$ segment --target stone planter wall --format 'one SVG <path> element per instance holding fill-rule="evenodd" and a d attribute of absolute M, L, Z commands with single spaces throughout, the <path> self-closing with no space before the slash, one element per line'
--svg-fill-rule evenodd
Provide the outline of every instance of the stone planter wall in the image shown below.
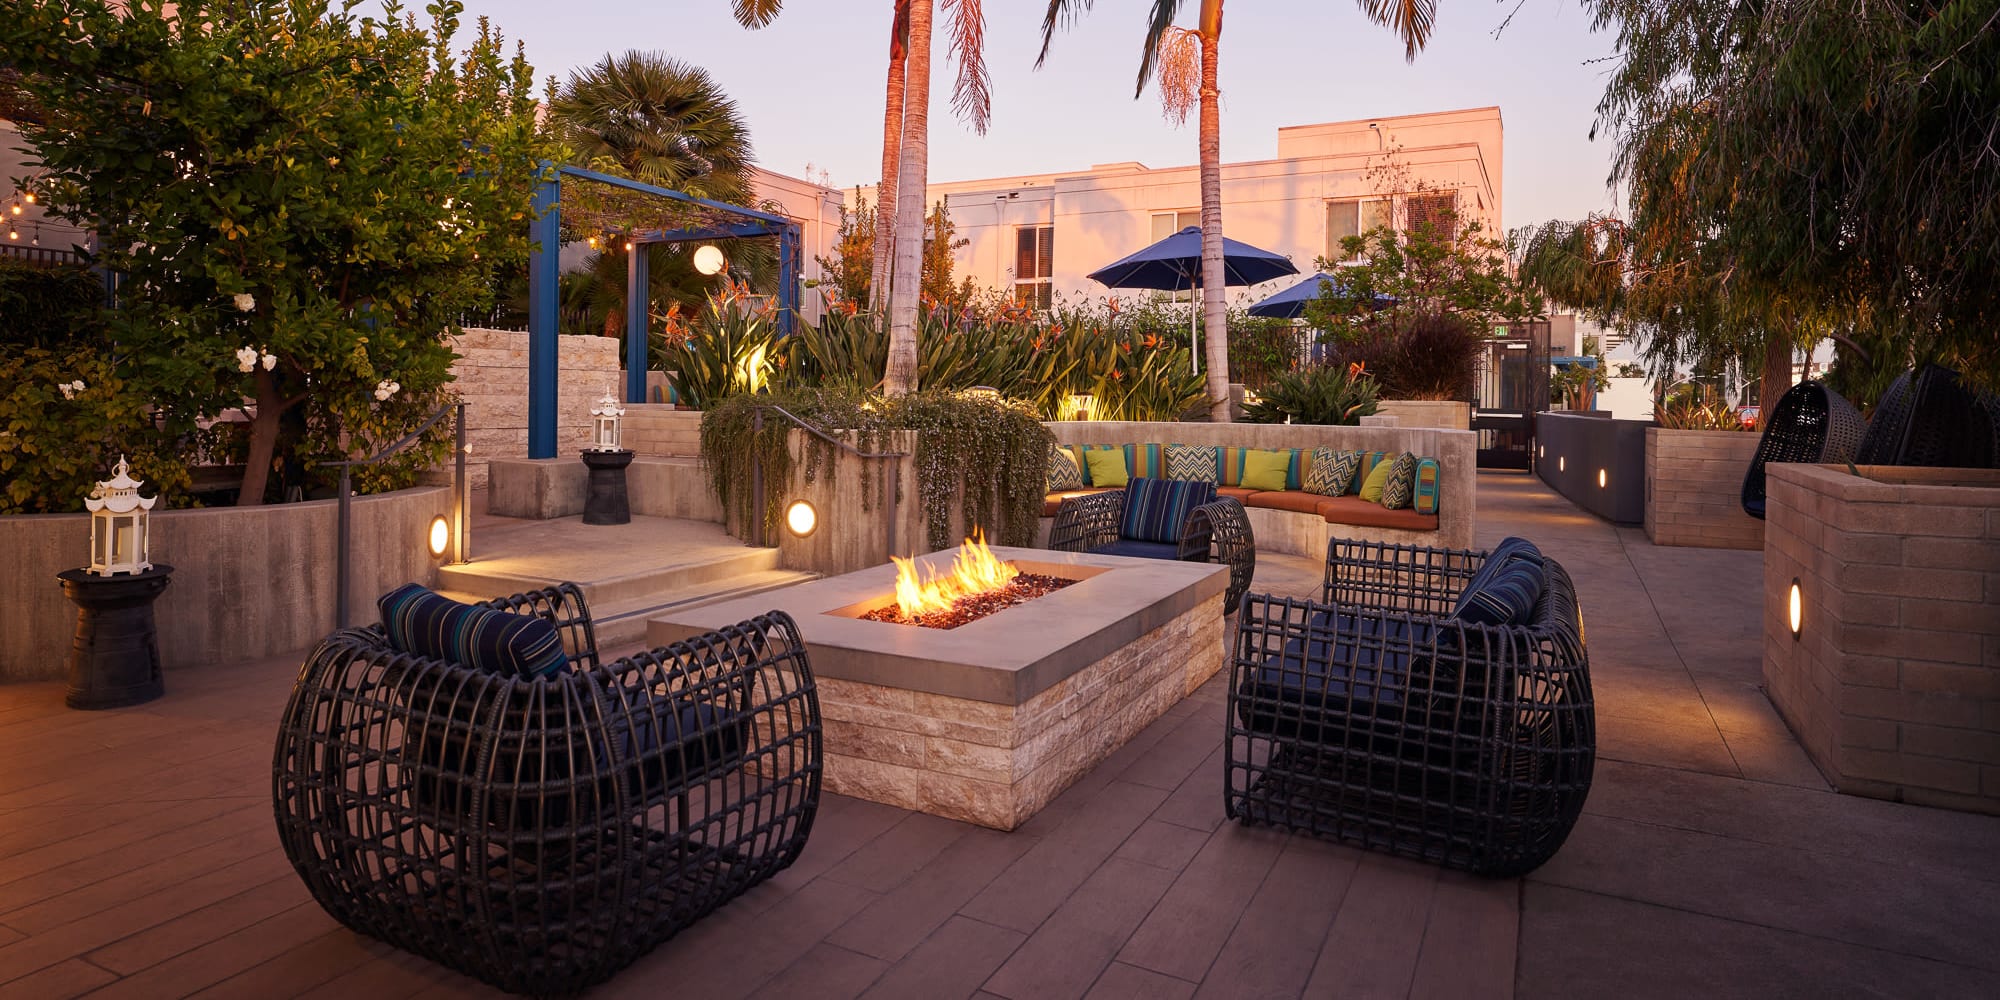
<path fill-rule="evenodd" d="M 151 560 L 176 567 L 170 583 L 155 606 L 161 656 L 168 671 L 258 658 L 311 646 L 335 628 L 336 500 L 292 504 L 165 511 L 152 515 Z M 76 627 L 77 611 L 56 586 L 55 574 L 85 564 L 91 531 L 87 514 L 0 516 L 0 552 L 7 553 L 8 570 L 0 575 L 0 608 L 6 609 L 7 628 L 0 629 L 0 681 L 59 679 L 64 675 L 64 659 Z M 451 514 L 451 488 L 433 485 L 352 500 L 351 612 L 356 623 L 376 620 L 375 597 L 408 581 L 435 584 L 437 564 L 424 546 L 425 530 L 434 516 Z"/>
<path fill-rule="evenodd" d="M 467 473 L 475 489 L 487 487 L 489 459 L 526 458 L 528 434 L 528 333 L 469 328 L 451 342 L 458 357 L 452 364 L 453 388 L 467 404 L 468 442 L 472 451 Z M 622 368 L 617 339 L 603 337 L 559 336 L 558 454 L 574 456 L 590 439 L 590 410 L 609 387 L 623 395 Z"/>
<path fill-rule="evenodd" d="M 1742 483 L 1761 438 L 1748 432 L 1674 430 L 1648 427 L 1645 440 L 1645 526 L 1648 537 L 1655 545 L 1748 549 L 1762 549 L 1764 542 L 1764 522 L 1744 513 L 1741 502 Z"/>
<path fill-rule="evenodd" d="M 679 409 L 669 404 L 626 404 L 621 424 L 621 444 L 641 456 L 700 458 L 700 430 L 703 414 L 699 411 Z"/>
<path fill-rule="evenodd" d="M 1469 403 L 1452 401 L 1414 400 L 1385 400 L 1378 403 L 1377 414 L 1398 417 L 1398 426 L 1409 428 L 1430 428 L 1456 430 L 1471 430 L 1472 407 Z"/>
<path fill-rule="evenodd" d="M 1782 463 L 1770 467 L 1764 549 L 1764 681 L 1771 699 L 1827 779 L 1840 791 L 1874 797 L 2000 814 L 2000 470 L 1863 467 L 1858 478 L 1842 467 Z M 1802 623 L 1796 639 L 1789 626 L 1788 596 L 1795 578 L 1801 591 Z"/>

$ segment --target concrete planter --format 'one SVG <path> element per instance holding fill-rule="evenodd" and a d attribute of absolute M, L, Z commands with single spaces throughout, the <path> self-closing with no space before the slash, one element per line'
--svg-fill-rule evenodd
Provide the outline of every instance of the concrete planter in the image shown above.
<path fill-rule="evenodd" d="M 1835 465 L 1770 465 L 1764 552 L 1764 682 L 1772 701 L 1829 782 L 1844 793 L 2000 814 L 2000 471 L 1863 466 L 1858 477 Z M 1789 598 L 1795 581 L 1799 592 L 1799 629 L 1793 632 Z"/>
<path fill-rule="evenodd" d="M 292 504 L 156 512 L 152 518 L 151 560 L 174 565 L 173 583 L 154 605 L 159 647 L 166 670 L 259 658 L 309 647 L 334 629 L 337 501 L 327 500 Z M 90 544 L 88 514 L 0 516 L 0 551 L 8 554 L 8 572 L 0 575 L 0 606 L 7 609 L 9 627 L 0 630 L 0 681 L 45 680 L 63 677 L 64 659 L 77 625 L 77 613 L 56 584 L 57 573 L 83 565 Z M 449 516 L 453 500 L 450 486 L 430 486 L 356 498 L 352 502 L 352 573 L 350 602 L 356 621 L 371 620 L 377 595 L 408 581 L 435 584 L 437 564 L 423 544 L 426 530 L 434 516 Z"/>
<path fill-rule="evenodd" d="M 1645 434 L 1645 527 L 1649 539 L 1656 545 L 1746 549 L 1762 549 L 1764 542 L 1764 522 L 1743 512 L 1741 501 L 1743 478 L 1756 451 L 1760 436 L 1749 432 L 1676 430 L 1652 427 Z"/>
<path fill-rule="evenodd" d="M 1456 401 L 1422 400 L 1383 400 L 1378 403 L 1377 414 L 1398 417 L 1397 426 L 1408 428 L 1430 428 L 1454 430 L 1471 430 L 1472 408 L 1470 403 Z"/>
<path fill-rule="evenodd" d="M 1560 494 L 1591 513 L 1617 524 L 1638 525 L 1645 520 L 1645 434 L 1650 422 L 1587 415 L 1579 412 L 1552 411 L 1536 416 L 1538 456 L 1534 465 L 1540 478 Z"/>

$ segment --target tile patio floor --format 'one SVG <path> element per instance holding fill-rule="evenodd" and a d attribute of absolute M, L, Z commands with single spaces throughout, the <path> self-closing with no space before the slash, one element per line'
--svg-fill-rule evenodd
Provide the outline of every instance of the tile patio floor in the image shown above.
<path fill-rule="evenodd" d="M 1526 880 L 1488 881 L 1222 821 L 1219 756 L 1223 686 L 1213 682 L 1084 778 L 1024 829 L 1007 835 L 850 799 L 828 796 L 801 862 L 645 958 L 593 995 L 700 998 L 1352 996 L 1361 997 L 2000 996 L 2000 819 L 1838 796 L 1828 790 L 1757 689 L 1758 554 L 1661 548 L 1579 512 L 1524 475 L 1486 474 L 1480 479 L 1480 544 L 1527 533 L 1567 565 L 1583 596 L 1599 705 L 1600 769 L 1583 818 L 1560 856 Z M 0 997 L 424 997 L 488 995 L 479 984 L 339 928 L 312 903 L 277 851 L 268 801 L 270 734 L 300 656 L 175 673 L 168 697 L 138 710 L 68 713 L 55 683 L 0 688 Z M 1314 561 L 1267 557 L 1259 589 L 1305 593 L 1317 586 Z"/>

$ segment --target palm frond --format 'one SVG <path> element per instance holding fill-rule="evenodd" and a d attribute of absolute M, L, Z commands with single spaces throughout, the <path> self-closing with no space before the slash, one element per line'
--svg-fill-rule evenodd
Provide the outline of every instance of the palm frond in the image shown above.
<path fill-rule="evenodd" d="M 1168 35 L 1178 11 L 1179 0 L 1155 0 L 1149 17 L 1148 29 L 1142 46 L 1142 60 L 1135 87 L 1135 99 L 1142 95 L 1155 70 L 1161 46 Z"/>
<path fill-rule="evenodd" d="M 745 27 L 754 29 L 763 27 L 771 23 L 781 11 L 783 0 L 732 0 L 733 13 L 737 21 Z"/>
<path fill-rule="evenodd" d="M 1366 17 L 1373 23 L 1390 27 L 1406 45 L 1406 60 L 1413 61 L 1417 53 L 1426 45 L 1434 27 L 1437 6 L 1435 0 L 1356 0 Z"/>
<path fill-rule="evenodd" d="M 1042 25 L 1043 35 L 1042 47 L 1035 63 L 1035 69 L 1041 68 L 1048 54 L 1054 33 L 1059 25 L 1066 28 L 1073 24 L 1082 14 L 1091 8 L 1093 0 L 1051 0 Z"/>
<path fill-rule="evenodd" d="M 950 51 L 959 66 L 951 102 L 952 109 L 980 135 L 986 134 L 990 122 L 992 105 L 990 80 L 984 60 L 984 20 L 981 0 L 944 0 L 944 6 L 949 15 Z"/>

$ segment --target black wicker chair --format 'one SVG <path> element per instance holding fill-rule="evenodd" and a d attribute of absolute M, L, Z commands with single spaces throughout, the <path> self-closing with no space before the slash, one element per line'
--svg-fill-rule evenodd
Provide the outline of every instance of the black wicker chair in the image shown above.
<path fill-rule="evenodd" d="M 1746 473 L 1741 492 L 1741 503 L 1746 513 L 1761 520 L 1765 517 L 1767 463 L 1844 463 L 1853 458 L 1865 426 L 1861 415 L 1845 398 L 1818 382 L 1809 380 L 1798 383 L 1782 395 L 1767 417 L 1758 448 Z"/>
<path fill-rule="evenodd" d="M 822 788 L 822 736 L 815 683 L 794 622 L 781 611 L 600 666 L 582 592 L 569 584 L 484 605 L 548 618 L 564 633 L 572 669 L 552 679 L 524 680 L 394 651 L 379 626 L 339 630 L 305 662 L 280 726 L 274 764 L 274 805 L 282 848 L 315 898 L 340 923 L 508 990 L 532 994 L 572 993 L 607 978 L 678 931 L 795 861 L 808 839 Z"/>
<path fill-rule="evenodd" d="M 1256 558 L 1255 538 L 1244 508 L 1238 499 L 1224 497 L 1193 508 L 1182 526 L 1177 544 L 1137 542 L 1119 537 L 1128 491 L 1115 490 L 1064 498 L 1055 516 L 1047 548 L 1053 550 L 1214 562 L 1230 567 L 1230 583 L 1223 602 L 1226 615 L 1235 609 L 1254 575 Z"/>
<path fill-rule="evenodd" d="M 1451 617 L 1458 593 L 1484 562 L 1487 553 L 1336 540 L 1330 545 L 1325 586 L 1319 602 L 1249 594 L 1240 613 L 1227 716 L 1225 796 L 1227 815 L 1244 822 L 1272 824 L 1490 876 L 1521 875 L 1550 859 L 1565 840 L 1588 794 L 1594 763 L 1594 710 L 1581 619 L 1571 580 L 1557 562 L 1545 560 L 1547 583 L 1527 627 L 1481 627 Z"/>
<path fill-rule="evenodd" d="M 1940 366 L 1930 365 L 1900 375 L 1878 402 L 1854 459 L 1856 465 L 1891 465 L 1945 467 L 1993 467 L 2000 458 L 2000 428 L 1996 428 L 1990 404 L 1962 384 L 1956 374 Z"/>

